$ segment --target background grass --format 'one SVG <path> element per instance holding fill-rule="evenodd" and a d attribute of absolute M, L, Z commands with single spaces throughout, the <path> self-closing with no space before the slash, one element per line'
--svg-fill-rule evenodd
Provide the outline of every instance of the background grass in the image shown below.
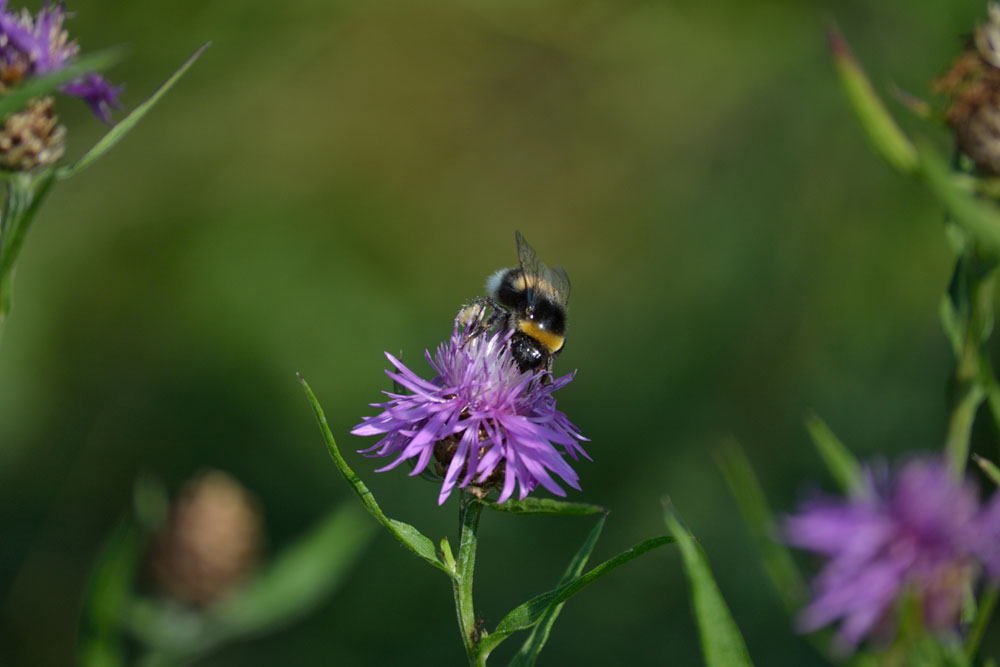
<path fill-rule="evenodd" d="M 330 462 L 294 373 L 301 372 L 315 389 L 346 452 L 366 444 L 346 434 L 387 387 L 382 350 L 398 351 L 421 369 L 420 354 L 447 336 L 458 305 L 481 292 L 486 274 L 514 262 L 514 229 L 522 230 L 545 262 L 564 265 L 573 281 L 569 341 L 556 370 L 580 372 L 559 403 L 589 438 L 594 463 L 579 465 L 584 492 L 570 497 L 613 509 L 594 562 L 663 530 L 659 498 L 666 493 L 702 542 L 757 664 L 820 664 L 822 659 L 795 635 L 763 578 L 711 454 L 731 434 L 744 443 L 775 507 L 788 512 L 810 489 L 831 488 L 801 421 L 814 408 L 861 457 L 935 449 L 942 443 L 950 356 L 936 313 L 952 262 L 936 204 L 916 185 L 896 176 L 870 152 L 836 85 L 822 39 L 824 19 L 835 17 L 882 92 L 891 80 L 921 96 L 986 10 L 981 2 L 648 2 L 636 1 L 200 2 L 74 2 L 71 29 L 87 49 L 128 42 L 132 55 L 109 76 L 128 85 L 123 101 L 131 109 L 206 39 L 214 44 L 181 84 L 105 159 L 56 189 L 32 230 L 20 260 L 15 308 L 0 351 L 0 663 L 62 666 L 71 660 L 82 583 L 101 540 L 124 510 L 137 473 L 157 474 L 172 488 L 201 467 L 220 467 L 238 476 L 263 504 L 273 551 L 350 493 Z M 206 664 L 461 664 L 448 582 L 382 535 L 341 593 L 306 622 L 277 635 L 225 650 Z M 567 605 L 543 657 L 547 664 L 641 665 L 697 663 L 698 644 L 678 555 L 668 548 L 615 573 Z M 591 526 L 587 519 L 488 515 L 483 520 L 477 586 L 480 613 L 491 627 L 511 607 L 553 584 Z M 455 500 L 439 510 L 434 487 L 348 456 L 389 514 L 437 536 L 455 532 Z M 77 155 L 104 131 L 77 100 L 58 102 Z M 983 429 L 974 447 L 995 454 L 994 434 Z M 1000 651 L 995 631 L 986 650 Z"/>

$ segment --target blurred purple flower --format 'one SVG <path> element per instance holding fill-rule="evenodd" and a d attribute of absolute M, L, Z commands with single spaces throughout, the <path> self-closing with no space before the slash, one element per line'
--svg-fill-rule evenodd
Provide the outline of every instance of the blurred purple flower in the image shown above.
<path fill-rule="evenodd" d="M 813 582 L 814 598 L 800 613 L 800 629 L 808 633 L 838 620 L 842 621 L 836 640 L 841 650 L 852 650 L 867 634 L 893 628 L 892 610 L 903 595 L 912 594 L 921 602 L 926 627 L 933 632 L 956 628 L 964 594 L 984 569 L 991 578 L 1000 575 L 1000 494 L 995 494 L 991 504 L 981 509 L 975 487 L 969 482 L 958 483 L 944 464 L 935 460 L 916 460 L 905 465 L 893 479 L 868 473 L 866 493 L 855 499 L 817 499 L 805 504 L 798 515 L 786 519 L 783 535 L 790 544 L 814 552 L 829 559 Z"/>
<path fill-rule="evenodd" d="M 455 487 L 500 488 L 499 503 L 511 497 L 517 484 L 521 500 L 540 485 L 558 496 L 566 496 L 551 472 L 578 490 L 578 476 L 563 457 L 567 454 L 577 461 L 580 455 L 590 458 L 577 442 L 585 440 L 556 404 L 553 393 L 573 380 L 570 374 L 546 383 L 550 378 L 546 371 L 520 372 L 508 348 L 510 334 L 485 332 L 469 337 L 469 327 L 461 327 L 457 318 L 451 339 L 441 344 L 432 358 L 429 351 L 424 353 L 436 376 L 429 381 L 420 378 L 389 353 L 385 354 L 395 369 L 385 372 L 409 394 L 385 393 L 391 400 L 371 406 L 384 409 L 379 415 L 366 418 L 350 432 L 358 436 L 385 435 L 377 444 L 360 452 L 373 457 L 397 456 L 393 461 L 376 472 L 387 471 L 410 459 L 413 465 L 412 476 L 422 473 L 434 457 L 444 478 L 437 502 L 442 505 Z"/>
<path fill-rule="evenodd" d="M 70 39 L 68 34 L 63 28 L 63 22 L 68 15 L 63 5 L 45 4 L 33 18 L 27 10 L 16 13 L 7 10 L 7 0 L 0 0 L 0 90 L 6 90 L 35 75 L 42 75 L 55 71 L 76 58 L 79 52 L 79 45 Z M 110 124 L 111 120 L 110 111 L 121 106 L 118 95 L 123 88 L 110 85 L 103 77 L 95 73 L 90 73 L 62 85 L 61 92 L 83 99 L 101 120 Z"/>

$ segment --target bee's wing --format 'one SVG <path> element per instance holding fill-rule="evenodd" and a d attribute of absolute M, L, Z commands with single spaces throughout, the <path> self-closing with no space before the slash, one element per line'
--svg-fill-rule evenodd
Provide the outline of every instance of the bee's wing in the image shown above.
<path fill-rule="evenodd" d="M 533 306 L 539 295 L 538 285 L 548 269 L 540 263 L 535 252 L 519 231 L 515 231 L 518 258 L 521 271 L 524 278 L 526 291 L 528 295 L 528 307 Z M 531 286 L 535 289 L 526 289 Z"/>
<path fill-rule="evenodd" d="M 570 288 L 570 282 L 568 276 L 562 267 L 556 267 L 551 269 L 543 263 L 539 261 L 535 252 L 519 232 L 515 232 L 519 262 L 521 270 L 527 284 L 537 286 L 531 293 L 533 301 L 541 295 L 543 290 L 536 288 L 546 282 L 551 286 L 553 294 L 557 302 L 565 306 L 568 300 Z M 549 294 L 550 290 L 545 288 L 544 293 Z"/>
<path fill-rule="evenodd" d="M 530 281 L 531 277 L 536 277 L 540 275 L 539 269 L 540 265 L 537 255 L 519 231 L 515 231 L 518 258 L 521 270 L 526 279 Z"/>
<path fill-rule="evenodd" d="M 571 286 L 569 278 L 565 270 L 559 265 L 548 270 L 548 279 L 554 289 L 556 299 L 560 305 L 565 306 L 567 304 Z"/>

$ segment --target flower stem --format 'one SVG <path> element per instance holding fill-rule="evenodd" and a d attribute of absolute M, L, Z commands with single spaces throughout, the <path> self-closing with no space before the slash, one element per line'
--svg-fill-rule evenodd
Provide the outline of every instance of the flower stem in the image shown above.
<path fill-rule="evenodd" d="M 968 310 L 965 320 L 965 329 L 958 355 L 953 383 L 953 396 L 947 429 L 946 452 L 948 462 L 955 474 L 959 476 L 964 474 L 969 452 L 971 432 L 977 411 L 987 395 L 988 375 L 992 375 L 991 369 L 984 369 L 983 344 L 990 335 L 993 324 L 993 299 L 996 271 L 991 267 L 985 271 L 972 267 L 981 267 L 982 263 L 966 256 L 960 258 L 956 271 L 963 273 L 960 277 L 964 287 Z"/>
<path fill-rule="evenodd" d="M 486 656 L 479 653 L 480 632 L 476 626 L 476 622 L 473 601 L 473 581 L 477 543 L 477 535 L 482 505 L 474 496 L 463 492 L 460 496 L 459 512 L 460 534 L 460 542 L 456 565 L 456 576 L 453 580 L 453 588 L 459 628 L 469 661 L 471 667 L 477 667 L 485 665 Z"/>
<path fill-rule="evenodd" d="M 998 600 L 998 594 L 1000 594 L 1000 587 L 992 584 L 985 592 L 980 602 L 976 617 L 965 646 L 965 652 L 970 661 L 975 655 L 987 627 L 990 621 Z"/>
<path fill-rule="evenodd" d="M 17 173 L 6 176 L 7 197 L 0 219 L 0 337 L 12 305 L 13 295 L 13 283 L 15 263 L 22 247 L 26 233 L 40 205 L 54 180 L 54 172 L 50 170 L 40 174 L 26 173 Z"/>

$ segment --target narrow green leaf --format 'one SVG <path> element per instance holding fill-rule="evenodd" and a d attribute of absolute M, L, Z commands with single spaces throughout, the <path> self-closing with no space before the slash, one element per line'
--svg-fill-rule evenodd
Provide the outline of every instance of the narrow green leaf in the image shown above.
<path fill-rule="evenodd" d="M 488 653 L 514 632 L 528 629 L 538 623 L 550 608 L 563 602 L 609 572 L 652 550 L 673 542 L 674 538 L 667 536 L 661 536 L 643 541 L 632 548 L 597 566 L 585 574 L 553 590 L 534 597 L 511 611 L 502 619 L 493 633 L 484 638 L 480 645 L 482 651 Z"/>
<path fill-rule="evenodd" d="M 446 566 L 439 557 L 432 541 L 411 525 L 387 517 L 380 508 L 371 492 L 349 466 L 341 454 L 329 427 L 321 406 L 305 379 L 298 376 L 312 407 L 331 456 L 339 471 L 352 488 L 366 509 L 405 547 L 422 559 L 452 577 L 456 574 Z"/>
<path fill-rule="evenodd" d="M 996 485 L 1000 485 L 1000 467 L 999 467 L 991 461 L 973 452 L 972 457 L 989 479 Z"/>
<path fill-rule="evenodd" d="M 699 628 L 704 660 L 707 667 L 731 667 L 753 665 L 741 634 L 715 582 L 706 557 L 701 548 L 683 527 L 668 507 L 665 512 L 665 520 L 670 531 L 677 542 L 691 589 L 693 611 Z"/>
<path fill-rule="evenodd" d="M 960 315 L 956 309 L 952 299 L 947 295 L 942 297 L 939 309 L 939 316 L 941 324 L 947 339 L 952 349 L 953 354 L 957 357 L 960 353 L 964 342 L 964 332 L 963 321 Z"/>
<path fill-rule="evenodd" d="M 127 134 L 189 69 L 211 43 L 207 42 L 195 51 L 148 99 L 138 106 L 108 132 L 85 154 L 74 164 L 57 170 L 57 178 L 66 179 L 87 166 L 102 156 Z"/>
<path fill-rule="evenodd" d="M 742 448 L 733 441 L 720 450 L 716 458 L 723 475 L 754 543 L 764 569 L 777 593 L 789 611 L 797 610 L 806 596 L 806 586 L 788 550 L 775 539 L 778 532 L 772 513 L 760 484 Z"/>
<path fill-rule="evenodd" d="M 534 498 L 530 497 L 523 500 L 509 500 L 501 504 L 488 500 L 483 500 L 482 503 L 488 508 L 495 511 L 519 515 L 539 515 L 544 514 L 567 515 L 593 515 L 607 512 L 605 508 L 592 504 L 568 502 L 545 498 Z"/>
<path fill-rule="evenodd" d="M 254 635 L 284 626 L 309 612 L 329 596 L 345 578 L 371 540 L 375 527 L 365 516 L 363 511 L 352 501 L 333 510 L 305 535 L 283 551 L 243 589 L 225 599 L 210 611 L 222 626 L 221 638 Z"/>
<path fill-rule="evenodd" d="M 806 416 L 806 426 L 813 441 L 820 455 L 832 476 L 850 497 L 857 498 L 863 495 L 865 490 L 861 466 L 850 451 L 843 444 L 821 418 L 814 414 Z"/>
<path fill-rule="evenodd" d="M 1000 254 L 1000 214 L 993 205 L 964 190 L 956 184 L 946 163 L 931 148 L 921 145 L 918 152 L 922 172 L 925 174 L 930 190 L 952 216 L 957 224 L 979 242 L 980 247 L 994 255 Z"/>
<path fill-rule="evenodd" d="M 102 71 L 121 61 L 124 54 L 122 48 L 110 48 L 85 55 L 73 62 L 58 70 L 43 76 L 32 78 L 0 97 L 0 119 L 11 113 L 21 110 L 33 98 L 50 94 L 56 91 L 59 87 L 68 82 L 90 72 Z"/>
<path fill-rule="evenodd" d="M 913 145 L 896 123 L 875 91 L 862 67 L 854 56 L 844 38 L 835 26 L 831 26 L 828 31 L 828 41 L 837 75 L 855 114 L 865 131 L 874 149 L 894 168 L 904 173 L 913 173 L 918 165 L 917 153 Z"/>
<path fill-rule="evenodd" d="M 123 620 L 131 601 L 131 594 L 141 543 L 135 525 L 123 519 L 116 527 L 102 548 L 90 576 L 85 595 L 85 605 L 80 628 L 78 663 L 84 667 L 115 667 L 125 664 L 122 637 Z"/>
<path fill-rule="evenodd" d="M 529 636 L 510 663 L 510 667 L 530 667 L 534 665 L 550 634 L 552 628 L 562 609 L 564 602 L 549 607 L 532 630 Z M 583 544 L 571 560 L 556 588 L 567 585 L 581 575 L 600 536 L 607 516 L 606 512 L 601 516 Z"/>

